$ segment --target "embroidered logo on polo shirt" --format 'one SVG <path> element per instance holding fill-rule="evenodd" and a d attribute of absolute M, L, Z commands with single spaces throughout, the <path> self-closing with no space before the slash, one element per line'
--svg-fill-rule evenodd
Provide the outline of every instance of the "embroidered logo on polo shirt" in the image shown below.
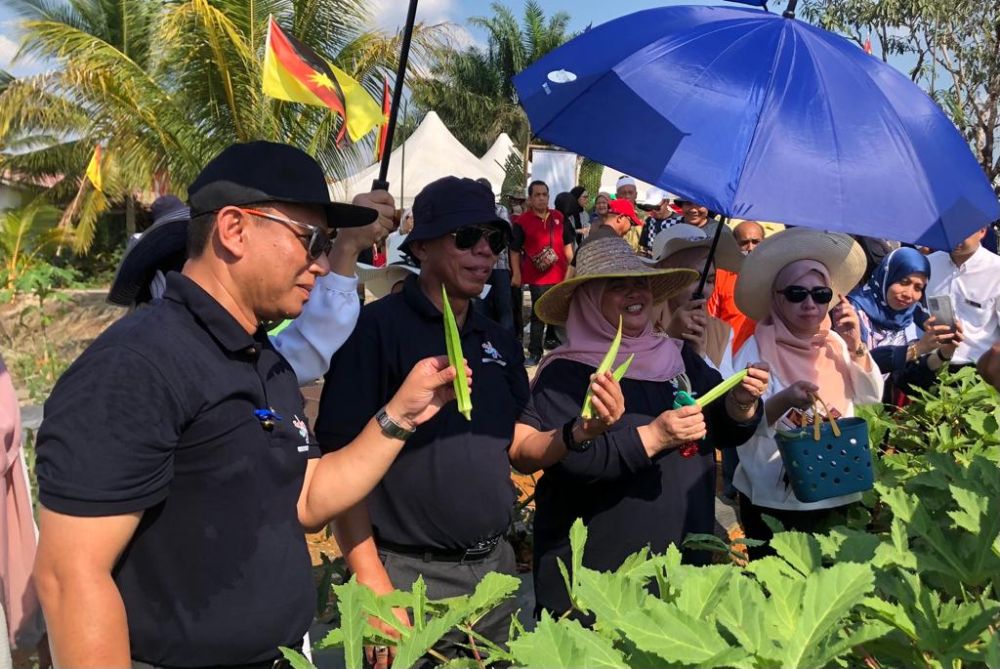
<path fill-rule="evenodd" d="M 507 363 L 503 359 L 499 352 L 491 342 L 488 340 L 482 343 L 482 347 L 484 356 L 480 362 L 498 364 L 505 367 Z"/>
<path fill-rule="evenodd" d="M 297 448 L 298 452 L 308 452 L 310 445 L 308 428 L 304 420 L 300 418 L 297 415 L 293 417 L 292 425 L 297 429 L 299 434 L 303 439 L 305 443 Z"/>

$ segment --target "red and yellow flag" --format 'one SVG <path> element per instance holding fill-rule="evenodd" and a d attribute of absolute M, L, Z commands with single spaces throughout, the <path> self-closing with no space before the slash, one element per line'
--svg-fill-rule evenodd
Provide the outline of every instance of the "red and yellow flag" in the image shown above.
<path fill-rule="evenodd" d="M 263 68 L 263 92 L 268 96 L 288 101 L 327 107 L 344 118 L 338 138 L 339 142 L 346 131 L 353 142 L 359 140 L 381 121 L 382 115 L 377 104 L 359 82 L 328 62 L 316 52 L 292 36 L 283 32 L 273 18 L 270 19 Z"/>
<path fill-rule="evenodd" d="M 101 173 L 102 150 L 100 145 L 96 145 L 92 156 L 89 162 L 85 172 L 86 177 L 90 180 L 96 190 L 103 192 L 103 183 Z"/>
<path fill-rule="evenodd" d="M 391 93 L 389 85 L 388 77 L 386 77 L 384 83 L 382 110 L 383 116 L 379 131 L 376 147 L 376 162 L 380 162 L 386 149 L 389 118 L 391 110 Z"/>
<path fill-rule="evenodd" d="M 871 34 L 870 32 L 864 43 L 863 48 L 866 54 L 872 55 L 873 53 L 871 38 Z"/>

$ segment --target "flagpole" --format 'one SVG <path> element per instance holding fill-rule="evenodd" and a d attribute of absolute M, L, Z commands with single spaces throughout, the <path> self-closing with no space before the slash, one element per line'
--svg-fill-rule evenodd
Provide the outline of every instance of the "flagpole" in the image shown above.
<path fill-rule="evenodd" d="M 389 190 L 389 184 L 387 178 L 389 163 L 400 102 L 402 97 L 405 74 L 407 66 L 418 0 L 410 0 L 405 27 L 394 88 L 386 135 L 386 146 L 383 151 L 378 178 L 373 181 L 372 190 Z"/>

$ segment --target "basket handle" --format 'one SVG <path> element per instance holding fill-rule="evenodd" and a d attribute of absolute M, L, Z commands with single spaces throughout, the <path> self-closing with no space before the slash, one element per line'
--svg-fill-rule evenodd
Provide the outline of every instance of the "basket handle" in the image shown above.
<path fill-rule="evenodd" d="M 828 406 L 818 395 L 814 395 L 813 412 L 813 435 L 815 441 L 820 441 L 820 432 L 823 418 L 819 411 L 820 407 L 822 407 L 829 422 L 834 436 L 838 438 L 841 436 L 841 431 L 836 421 L 831 414 Z"/>

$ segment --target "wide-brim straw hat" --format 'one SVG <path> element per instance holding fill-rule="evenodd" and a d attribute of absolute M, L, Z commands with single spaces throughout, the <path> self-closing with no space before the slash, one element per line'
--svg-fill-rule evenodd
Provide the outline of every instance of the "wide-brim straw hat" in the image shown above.
<path fill-rule="evenodd" d="M 421 271 L 418 267 L 404 263 L 395 263 L 380 267 L 358 262 L 355 269 L 360 284 L 364 285 L 366 290 L 372 293 L 375 299 L 379 299 L 389 294 L 394 286 L 411 275 L 419 275 Z M 493 286 L 486 284 L 478 299 L 485 299 Z"/>
<path fill-rule="evenodd" d="M 391 264 L 381 267 L 377 267 L 362 263 L 356 263 L 356 271 L 360 284 L 364 285 L 366 290 L 372 293 L 375 298 L 379 299 L 389 294 L 394 286 L 411 275 L 419 275 L 419 268 L 405 264 Z"/>
<path fill-rule="evenodd" d="M 703 228 L 684 223 L 677 223 L 660 232 L 652 241 L 651 252 L 652 257 L 648 262 L 656 264 L 681 251 L 692 248 L 700 248 L 711 249 L 714 238 L 715 229 L 707 231 Z M 720 226 L 722 230 L 714 256 L 715 265 L 722 269 L 733 272 L 739 272 L 744 260 L 731 230 L 725 226 Z"/>
<path fill-rule="evenodd" d="M 743 314 L 756 321 L 760 321 L 769 315 L 774 294 L 774 281 L 778 274 L 789 264 L 800 260 L 814 260 L 824 265 L 828 271 L 835 302 L 841 295 L 846 296 L 860 281 L 866 269 L 866 259 L 862 248 L 848 235 L 814 230 L 800 227 L 784 230 L 766 238 L 747 256 L 737 280 L 735 291 L 736 306 Z"/>
<path fill-rule="evenodd" d="M 535 312 L 542 321 L 556 325 L 564 325 L 568 317 L 571 300 L 576 289 L 588 282 L 601 279 L 629 278 L 639 276 L 648 277 L 655 305 L 663 302 L 697 280 L 699 273 L 689 269 L 656 269 L 643 262 L 622 238 L 616 236 L 591 240 L 581 246 L 577 255 L 576 275 L 550 289 L 540 297 L 534 306 Z"/>

